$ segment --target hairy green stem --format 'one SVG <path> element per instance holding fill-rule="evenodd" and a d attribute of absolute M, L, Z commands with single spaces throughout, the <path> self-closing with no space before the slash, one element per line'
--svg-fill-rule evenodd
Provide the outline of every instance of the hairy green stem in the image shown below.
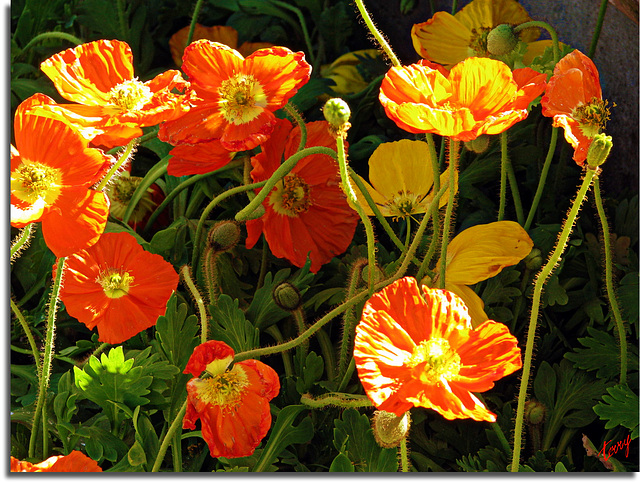
<path fill-rule="evenodd" d="M 502 221 L 504 218 L 506 203 L 506 184 L 507 180 L 508 146 L 508 143 L 506 131 L 500 134 L 501 150 L 500 192 L 499 207 L 497 221 Z"/>
<path fill-rule="evenodd" d="M 542 21 L 531 21 L 520 24 L 513 29 L 514 35 L 526 28 L 534 27 L 538 27 L 543 28 L 548 31 L 551 37 L 553 49 L 554 63 L 557 63 L 560 59 L 559 52 L 560 54 L 558 38 L 556 30 L 547 23 Z"/>
<path fill-rule="evenodd" d="M 300 9 L 280 0 L 269 0 L 274 4 L 291 11 L 295 13 L 298 18 L 302 31 L 308 53 L 310 57 L 310 62 L 315 69 L 316 65 L 316 61 L 313 48 L 310 36 L 307 27 L 305 19 Z"/>
<path fill-rule="evenodd" d="M 237 213 L 235 217 L 236 221 L 246 221 L 251 215 L 266 198 L 277 183 L 293 169 L 300 160 L 307 156 L 314 154 L 325 154 L 337 160 L 337 153 L 332 149 L 321 146 L 314 146 L 299 151 L 290 157 L 276 169 L 269 179 L 262 182 L 264 187 L 247 206 Z"/>
<path fill-rule="evenodd" d="M 351 358 L 350 362 L 340 383 L 337 389 L 338 393 L 339 392 L 343 391 L 346 387 L 349 381 L 350 381 L 354 371 L 355 371 L 355 359 Z"/>
<path fill-rule="evenodd" d="M 41 370 L 42 370 L 39 351 L 31 330 L 22 313 L 11 297 L 10 302 L 11 308 L 14 314 L 20 323 L 27 337 L 29 344 L 31 348 L 31 353 L 34 358 L 36 366 L 38 378 L 41 378 Z"/>
<path fill-rule="evenodd" d="M 118 159 L 110 169 L 103 179 L 101 180 L 96 189 L 98 191 L 102 191 L 109 182 L 113 176 L 128 159 L 137 143 L 137 139 L 132 139 L 127 145 L 124 150 L 122 155 Z"/>
<path fill-rule="evenodd" d="M 338 369 L 338 377 L 342 378 L 346 371 L 348 365 L 347 361 L 351 361 L 351 340 L 352 334 L 355 329 L 356 319 L 353 308 L 344 311 L 343 322 L 343 330 L 340 347 Z M 347 300 L 354 296 L 361 273 L 364 260 L 359 261 L 361 262 L 356 261 L 351 271 L 345 299 Z"/>
<path fill-rule="evenodd" d="M 66 257 L 62 257 L 58 259 L 56 269 L 56 276 L 54 280 L 50 296 L 45 341 L 44 353 L 41 367 L 37 400 L 29 446 L 29 458 L 35 458 L 36 440 L 38 429 L 39 418 L 42 418 L 43 443 L 41 458 L 44 461 L 48 456 L 48 419 L 46 416 L 46 396 L 49 385 L 52 357 L 54 351 L 56 314 L 59 300 L 59 294 L 62 282 Z"/>
<path fill-rule="evenodd" d="M 180 270 L 180 274 L 183 280 L 194 300 L 198 308 L 201 328 L 201 343 L 205 343 L 208 339 L 208 319 L 203 299 L 192 277 L 191 270 L 188 265 L 184 265 Z"/>
<path fill-rule="evenodd" d="M 588 53 L 587 55 L 591 58 L 594 56 L 600 35 L 602 28 L 608 4 L 608 0 L 602 0 L 600 6 L 596 26 L 592 38 Z"/>
<path fill-rule="evenodd" d="M 601 222 L 605 259 L 605 283 L 608 297 L 611 309 L 616 326 L 619 338 L 620 350 L 620 384 L 625 384 L 627 377 L 627 349 L 626 330 L 617 301 L 615 288 L 613 282 L 613 275 L 611 241 L 608 223 L 602 201 L 600 190 L 599 178 L 596 177 L 594 183 L 594 194 L 597 210 Z"/>
<path fill-rule="evenodd" d="M 192 17 L 188 34 L 187 41 L 188 46 L 192 41 L 199 14 L 203 1 L 204 0 L 197 0 Z"/>
<path fill-rule="evenodd" d="M 398 67 L 402 65 L 386 40 L 378 30 L 374 24 L 366 9 L 362 0 L 355 0 L 356 5 L 367 27 L 392 63 L 394 67 Z"/>
<path fill-rule="evenodd" d="M 50 39 L 50 38 L 66 40 L 76 45 L 76 46 L 84 43 L 84 41 L 70 34 L 63 32 L 57 32 L 45 32 L 37 35 L 30 40 L 20 52 L 18 55 L 21 55 L 26 52 L 32 47 L 43 40 Z"/>
<path fill-rule="evenodd" d="M 327 380 L 331 381 L 335 379 L 336 376 L 335 371 L 335 367 L 336 363 L 335 358 L 332 342 L 328 335 L 324 329 L 320 329 L 317 333 L 317 340 L 320 347 L 321 351 L 325 364 L 325 368 L 327 375 Z"/>
<path fill-rule="evenodd" d="M 400 443 L 400 454 L 401 468 L 401 472 L 409 472 L 410 470 L 408 453 L 407 444 L 407 437 L 405 436 Z"/>
<path fill-rule="evenodd" d="M 291 312 L 298 329 L 298 334 L 303 334 L 307 327 L 304 318 L 304 314 L 303 309 L 299 308 Z M 297 356 L 302 367 L 303 366 L 307 356 L 309 347 L 309 340 L 307 339 L 296 348 L 297 352 Z"/>
<path fill-rule="evenodd" d="M 129 29 L 127 23 L 125 14 L 126 14 L 125 0 L 117 0 L 118 25 L 120 32 L 121 40 L 128 42 L 128 35 Z"/>
<path fill-rule="evenodd" d="M 300 402 L 305 405 L 315 409 L 323 408 L 327 406 L 335 406 L 343 408 L 350 408 L 373 407 L 373 405 L 367 396 L 363 395 L 355 395 L 333 392 L 331 393 L 324 394 L 315 398 L 309 394 L 302 395 Z"/>
<path fill-rule="evenodd" d="M 519 469 L 520 455 L 522 444 L 524 409 L 526 403 L 536 331 L 541 300 L 542 289 L 547 279 L 551 274 L 565 249 L 579 211 L 593 180 L 596 175 L 596 170 L 587 169 L 580 188 L 565 221 L 554 251 L 547 262 L 538 274 L 535 281 L 530 320 L 528 328 L 518 401 L 514 432 L 514 438 L 511 471 L 516 473 Z"/>
<path fill-rule="evenodd" d="M 187 405 L 187 401 L 186 399 L 165 435 L 157 454 L 154 464 L 151 471 L 154 472 L 158 472 L 159 470 L 167 450 L 173 439 L 173 434 L 181 427 L 183 418 L 186 413 Z"/>
<path fill-rule="evenodd" d="M 307 140 L 307 130 L 306 125 L 302 117 L 295 107 L 291 104 L 287 103 L 284 107 L 285 112 L 295 121 L 299 128 L 301 137 L 296 153 L 300 151 L 305 148 Z"/>
<path fill-rule="evenodd" d="M 21 251 L 28 246 L 30 239 L 33 234 L 35 223 L 30 223 L 21 230 L 16 238 L 11 245 L 10 256 L 10 260 L 12 264 L 19 256 Z"/>
<path fill-rule="evenodd" d="M 455 194 L 455 181 L 457 169 L 459 145 L 459 141 L 454 139 L 450 138 L 449 161 L 449 193 L 443 226 L 441 249 L 441 263 L 438 284 L 438 288 L 444 288 L 445 284 L 445 274 L 447 262 L 447 247 L 449 242 L 449 238 L 451 230 L 451 223 Z"/>
<path fill-rule="evenodd" d="M 283 351 L 281 354 L 286 377 L 292 377 L 294 373 L 292 364 L 291 355 L 289 352 Z M 278 327 L 275 324 L 268 327 L 264 332 L 272 336 L 276 342 L 281 343 L 285 340 L 284 339 Z"/>
<path fill-rule="evenodd" d="M 559 128 L 556 127 L 552 129 L 551 138 L 546 158 L 539 179 L 535 195 L 526 220 L 523 226 L 526 231 L 528 231 L 532 223 L 545 186 L 546 180 L 556 146 L 558 137 Z"/>
<path fill-rule="evenodd" d="M 516 213 L 516 218 L 519 224 L 522 226 L 525 220 L 522 205 L 519 189 L 513 166 L 509 158 L 507 156 L 507 174 Z"/>

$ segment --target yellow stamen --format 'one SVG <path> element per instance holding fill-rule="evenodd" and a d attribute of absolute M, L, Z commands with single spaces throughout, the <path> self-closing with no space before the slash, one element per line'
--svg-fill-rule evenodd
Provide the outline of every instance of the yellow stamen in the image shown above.
<path fill-rule="evenodd" d="M 488 27 L 480 27 L 472 29 L 471 39 L 468 48 L 470 56 L 483 57 L 488 57 L 489 55 L 487 48 L 487 39 L 488 35 L 492 28 Z"/>
<path fill-rule="evenodd" d="M 52 205 L 59 195 L 62 182 L 62 176 L 60 170 L 40 163 L 33 163 L 27 160 L 25 160 L 16 170 L 11 173 L 11 193 L 19 199 L 28 203 L 33 204 L 41 199 L 48 205 Z"/>
<path fill-rule="evenodd" d="M 420 195 L 410 192 L 403 191 L 398 192 L 391 200 L 386 203 L 390 213 L 394 218 L 394 220 L 398 218 L 406 218 L 416 214 L 416 210 L 422 198 Z"/>
<path fill-rule="evenodd" d="M 581 130 L 586 137 L 592 138 L 597 134 L 601 133 L 606 128 L 606 124 L 610 117 L 610 110 L 608 106 L 608 101 L 593 97 L 588 104 L 583 104 L 575 108 L 572 113 L 572 117 L 579 122 Z"/>
<path fill-rule="evenodd" d="M 112 88 L 110 92 L 110 102 L 124 110 L 136 110 L 140 109 L 152 99 L 153 95 L 149 87 L 136 79 L 125 81 Z"/>
<path fill-rule="evenodd" d="M 297 174 L 291 173 L 283 178 L 282 183 L 279 183 L 273 191 L 269 198 L 269 202 L 276 213 L 285 215 L 291 217 L 297 216 L 301 213 L 306 212 L 312 204 L 310 197 L 310 189 L 307 183 L 300 177 Z"/>
<path fill-rule="evenodd" d="M 113 269 L 109 269 L 99 275 L 97 281 L 102 287 L 104 292 L 107 297 L 116 299 L 128 294 L 135 278 L 125 271 Z"/>
<path fill-rule="evenodd" d="M 436 338 L 432 339 L 422 341 L 413 351 L 411 355 L 405 362 L 408 367 L 412 368 L 421 381 L 428 384 L 436 384 L 443 380 L 449 381 L 459 374 L 461 367 L 461 360 L 459 355 L 450 347 L 449 343 L 446 339 Z"/>
<path fill-rule="evenodd" d="M 244 390 L 249 384 L 249 380 L 247 374 L 241 366 L 236 365 L 229 371 L 209 377 L 195 379 L 191 383 L 196 389 L 200 400 L 207 404 L 216 405 L 226 407 L 233 406 L 241 400 Z"/>
<path fill-rule="evenodd" d="M 107 186 L 106 193 L 110 201 L 110 214 L 119 219 L 122 219 L 133 194 L 141 182 L 143 178 L 130 176 L 125 172 L 117 179 Z M 132 222 L 140 222 L 157 204 L 151 199 L 152 189 L 148 188 L 142 195 L 129 219 Z"/>
<path fill-rule="evenodd" d="M 218 91 L 220 96 L 219 104 L 221 113 L 228 122 L 238 125 L 249 122 L 259 115 L 267 104 L 267 98 L 261 85 L 252 75 L 244 74 L 238 74 L 233 77 L 222 82 Z"/>

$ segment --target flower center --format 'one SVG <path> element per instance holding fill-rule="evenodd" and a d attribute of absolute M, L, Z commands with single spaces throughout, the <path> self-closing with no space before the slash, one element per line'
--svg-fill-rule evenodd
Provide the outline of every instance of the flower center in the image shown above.
<path fill-rule="evenodd" d="M 214 405 L 223 406 L 233 405 L 240 400 L 245 389 L 249 384 L 248 376 L 242 367 L 236 365 L 231 370 L 209 377 L 193 380 L 199 397 L 205 403 Z"/>
<path fill-rule="evenodd" d="M 461 368 L 461 360 L 459 355 L 450 347 L 449 343 L 446 339 L 438 338 L 422 341 L 414 350 L 405 363 L 409 367 L 410 367 L 421 381 L 428 384 L 436 384 L 442 380 L 450 380 L 457 376 Z"/>
<path fill-rule="evenodd" d="M 608 101 L 593 97 L 589 103 L 581 105 L 574 109 L 571 116 L 578 122 L 583 133 L 586 137 L 591 138 L 603 131 L 610 116 L 610 110 L 608 106 Z"/>
<path fill-rule="evenodd" d="M 26 161 L 11 173 L 11 193 L 19 199 L 33 205 L 38 199 L 43 199 L 47 205 L 51 205 L 57 198 L 59 194 L 62 180 L 60 170 L 40 163 L 33 163 Z"/>
<path fill-rule="evenodd" d="M 116 299 L 128 294 L 129 290 L 133 283 L 134 279 L 128 272 L 121 270 L 119 271 L 115 269 L 110 269 L 98 276 L 97 282 L 101 285 L 106 296 L 110 298 Z"/>
<path fill-rule="evenodd" d="M 150 88 L 136 79 L 133 79 L 122 82 L 111 89 L 109 101 L 124 110 L 136 110 L 140 109 L 152 99 L 153 95 Z"/>
<path fill-rule="evenodd" d="M 246 74 L 238 74 L 233 77 L 222 82 L 218 90 L 220 97 L 219 104 L 220 110 L 224 118 L 229 122 L 237 125 L 247 123 L 256 118 L 267 104 L 267 98 L 261 85 L 252 75 Z"/>
<path fill-rule="evenodd" d="M 470 56 L 485 57 L 489 56 L 488 50 L 487 39 L 488 35 L 492 28 L 486 27 L 480 27 L 472 29 L 472 33 L 468 49 Z"/>
<path fill-rule="evenodd" d="M 285 215 L 290 217 L 294 217 L 307 211 L 312 204 L 309 185 L 300 177 L 294 173 L 290 173 L 283 178 L 282 183 L 277 185 L 270 196 L 269 201 L 276 213 Z"/>
<path fill-rule="evenodd" d="M 414 214 L 417 207 L 420 202 L 420 196 L 411 192 L 399 191 L 387 204 L 390 214 L 394 217 L 394 221 L 398 218 L 406 218 Z"/>
<path fill-rule="evenodd" d="M 122 219 L 133 194 L 141 182 L 143 178 L 130 176 L 125 172 L 116 180 L 107 186 L 106 193 L 110 201 L 110 214 L 118 219 Z M 146 215 L 152 211 L 156 204 L 151 197 L 152 189 L 148 188 L 142 196 L 135 208 L 129 219 L 132 222 L 137 223 L 143 220 Z"/>

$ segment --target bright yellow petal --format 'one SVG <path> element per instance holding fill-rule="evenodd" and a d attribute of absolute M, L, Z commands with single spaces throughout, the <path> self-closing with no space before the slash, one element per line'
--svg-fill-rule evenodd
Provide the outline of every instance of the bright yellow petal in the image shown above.
<path fill-rule="evenodd" d="M 516 25 L 532 20 L 524 8 L 516 0 L 473 0 L 461 10 L 455 14 L 455 18 L 468 29 L 472 30 L 473 28 L 486 27 L 492 28 L 504 23 Z"/>
<path fill-rule="evenodd" d="M 448 66 L 453 65 L 463 60 L 469 56 L 469 46 L 471 42 L 472 32 L 455 17 L 446 12 L 437 12 L 429 21 L 413 25 L 411 36 L 414 48 L 421 57 Z"/>
<path fill-rule="evenodd" d="M 369 177 L 372 185 L 387 199 L 391 199 L 399 193 L 412 193 L 417 195 L 421 198 L 427 195 L 433 184 L 433 175 L 431 161 L 431 155 L 428 145 L 424 142 L 404 139 L 396 142 L 384 143 L 376 148 L 369 161 Z"/>
<path fill-rule="evenodd" d="M 440 176 L 440 187 L 448 186 L 449 180 L 449 173 L 450 171 L 448 167 Z M 423 202 L 425 209 L 418 212 L 425 212 L 428 207 L 431 203 L 436 193 L 433 189 Z M 449 189 L 447 189 L 439 201 L 439 208 L 443 207 L 447 204 L 449 196 Z M 456 170 L 455 174 L 454 185 L 454 193 L 458 193 L 458 173 Z"/>
<path fill-rule="evenodd" d="M 480 297 L 469 287 L 465 285 L 462 285 L 445 282 L 445 289 L 454 293 L 460 297 L 464 302 L 468 309 L 472 325 L 474 329 L 486 321 L 488 317 L 484 310 L 484 303 Z"/>
<path fill-rule="evenodd" d="M 446 282 L 457 284 L 471 285 L 497 275 L 504 267 L 514 265 L 518 263 L 527 256 L 533 247 L 533 242 L 527 233 L 518 223 L 511 221 L 500 221 L 487 224 L 473 226 L 463 231 L 455 237 L 447 247 L 447 253 Z"/>

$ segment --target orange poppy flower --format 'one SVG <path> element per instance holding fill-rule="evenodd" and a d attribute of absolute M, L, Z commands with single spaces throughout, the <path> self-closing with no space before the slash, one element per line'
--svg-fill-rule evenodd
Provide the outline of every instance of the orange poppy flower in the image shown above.
<path fill-rule="evenodd" d="M 294 266 L 303 267 L 309 254 L 311 261 L 311 271 L 315 273 L 324 264 L 347 249 L 353 237 L 358 220 L 357 214 L 349 205 L 341 188 L 338 164 L 328 155 L 315 154 L 304 158 L 279 182 L 263 203 L 265 214 L 258 219 L 247 221 L 247 248 L 252 248 L 263 232 L 274 256 L 288 259 Z M 262 145 L 262 152 L 251 159 L 253 168 L 251 175 L 254 182 L 268 179 L 280 165 L 282 156 L 286 159 L 296 152 L 300 139 L 300 130 L 287 120 L 279 120 L 270 139 Z M 336 141 L 331 135 L 326 120 L 307 124 L 307 147 L 314 146 L 336 147 Z"/>
<path fill-rule="evenodd" d="M 228 164 L 233 158 L 234 153 L 224 148 L 219 139 L 193 144 L 179 144 L 170 151 L 171 157 L 168 164 L 167 173 L 173 176 L 181 176 L 197 174 L 205 174 L 216 170 Z"/>
<path fill-rule="evenodd" d="M 280 385 L 277 373 L 272 368 L 257 360 L 247 360 L 235 363 L 231 369 L 227 370 L 234 357 L 234 350 L 224 342 L 211 340 L 196 347 L 184 370 L 184 374 L 191 374 L 195 377 L 187 382 L 187 409 L 183 421 L 183 428 L 194 430 L 196 421 L 200 418 L 202 435 L 209 447 L 211 456 L 231 458 L 250 456 L 269 430 L 271 423 L 271 417 L 269 401 L 279 394 Z"/>
<path fill-rule="evenodd" d="M 532 20 L 524 8 L 516 0 L 473 0 L 454 15 L 444 12 L 436 12 L 432 18 L 426 22 L 415 24 L 410 32 L 414 48 L 421 57 L 451 67 L 467 58 L 474 56 L 481 57 L 490 57 L 487 48 L 487 36 L 492 29 L 502 24 L 518 25 Z M 520 40 L 526 43 L 531 43 L 540 36 L 540 31 L 536 28 L 526 28 L 519 35 Z"/>
<path fill-rule="evenodd" d="M 10 472 L 103 472 L 96 462 L 79 451 L 74 450 L 69 455 L 63 456 L 64 455 L 53 456 L 40 463 L 34 464 L 26 461 L 22 461 L 12 457 L 10 459 Z"/>
<path fill-rule="evenodd" d="M 458 296 L 445 290 L 422 287 L 422 294 L 414 277 L 406 277 L 393 283 L 374 295 L 365 305 L 361 319 L 356 329 L 354 357 L 359 377 L 369 398 L 377 408 L 400 416 L 414 406 L 434 409 L 447 419 L 470 418 L 479 421 L 495 422 L 496 418 L 472 392 L 483 392 L 492 388 L 495 381 L 521 368 L 521 357 L 517 342 L 504 324 L 488 320 L 474 330 L 466 307 Z"/>
<path fill-rule="evenodd" d="M 546 77 L 542 74 L 533 75 L 531 69 L 515 77 L 507 65 L 497 60 L 473 57 L 453 66 L 447 78 L 441 71 L 429 66 L 424 62 L 407 66 L 392 67 L 382 82 L 379 97 L 387 115 L 401 128 L 412 133 L 433 133 L 468 142 L 482 134 L 499 134 L 528 116 L 527 105 L 544 90 Z M 526 84 L 519 85 L 519 81 Z"/>
<path fill-rule="evenodd" d="M 572 145 L 574 149 L 573 159 L 581 167 L 585 162 L 588 150 L 594 136 L 602 132 L 605 128 L 610 115 L 607 100 L 603 101 L 598 71 L 592 60 L 578 50 L 574 50 L 559 61 L 556 65 L 553 75 L 549 81 L 546 93 L 541 102 L 543 115 L 553 118 L 553 127 L 563 127 L 566 141 Z"/>
<path fill-rule="evenodd" d="M 60 298 L 64 302 L 67 312 L 91 329 L 97 327 L 100 341 L 112 344 L 122 343 L 144 330 L 156 324 L 157 318 L 165 313 L 167 302 L 178 284 L 178 276 L 173 267 L 160 256 L 146 252 L 130 233 L 105 233 L 96 244 L 86 250 L 81 251 L 67 259 L 64 283 L 60 292 Z"/>
<path fill-rule="evenodd" d="M 182 70 L 190 77 L 193 107 L 183 117 L 161 124 L 159 138 L 174 145 L 187 143 L 192 144 L 219 139 L 223 147 L 230 151 L 239 151 L 252 149 L 267 140 L 276 122 L 273 112 L 283 107 L 287 102 L 309 78 L 311 67 L 304 59 L 304 52 L 295 53 L 283 47 L 275 47 L 258 50 L 245 59 L 239 52 L 223 44 L 202 39 L 190 44 L 184 51 Z"/>
<path fill-rule="evenodd" d="M 43 62 L 40 68 L 53 82 L 61 97 L 79 104 L 65 104 L 48 108 L 68 117 L 70 121 L 86 127 L 93 127 L 102 131 L 91 141 L 96 145 L 111 147 L 125 144 L 132 139 L 142 135 L 141 127 L 156 125 L 162 121 L 179 117 L 188 107 L 188 103 L 182 103 L 183 96 L 170 92 L 175 88 L 183 90 L 188 84 L 177 70 L 169 70 L 144 83 L 134 77 L 131 48 L 126 43 L 116 40 L 97 40 L 58 53 Z"/>
<path fill-rule="evenodd" d="M 273 43 L 263 42 L 244 42 L 238 49 L 238 32 L 235 28 L 228 26 L 218 26 L 206 27 L 200 24 L 196 23 L 192 38 L 192 42 L 197 40 L 204 39 L 225 44 L 233 49 L 237 49 L 240 54 L 245 57 L 260 49 L 265 48 L 272 47 Z M 182 64 L 182 56 L 186 47 L 190 26 L 186 26 L 175 33 L 170 39 L 169 44 L 172 57 L 176 65 L 180 67 Z"/>
<path fill-rule="evenodd" d="M 40 104 L 42 95 L 36 94 L 20 104 L 16 111 L 14 123 L 15 146 L 11 146 L 11 225 L 20 228 L 32 222 L 42 222 L 42 230 L 46 244 L 57 257 L 67 256 L 96 242 L 104 230 L 109 212 L 109 201 L 103 192 L 88 189 L 104 176 L 113 160 L 98 149 L 88 147 L 88 141 L 64 122 L 34 114 L 33 107 Z"/>

